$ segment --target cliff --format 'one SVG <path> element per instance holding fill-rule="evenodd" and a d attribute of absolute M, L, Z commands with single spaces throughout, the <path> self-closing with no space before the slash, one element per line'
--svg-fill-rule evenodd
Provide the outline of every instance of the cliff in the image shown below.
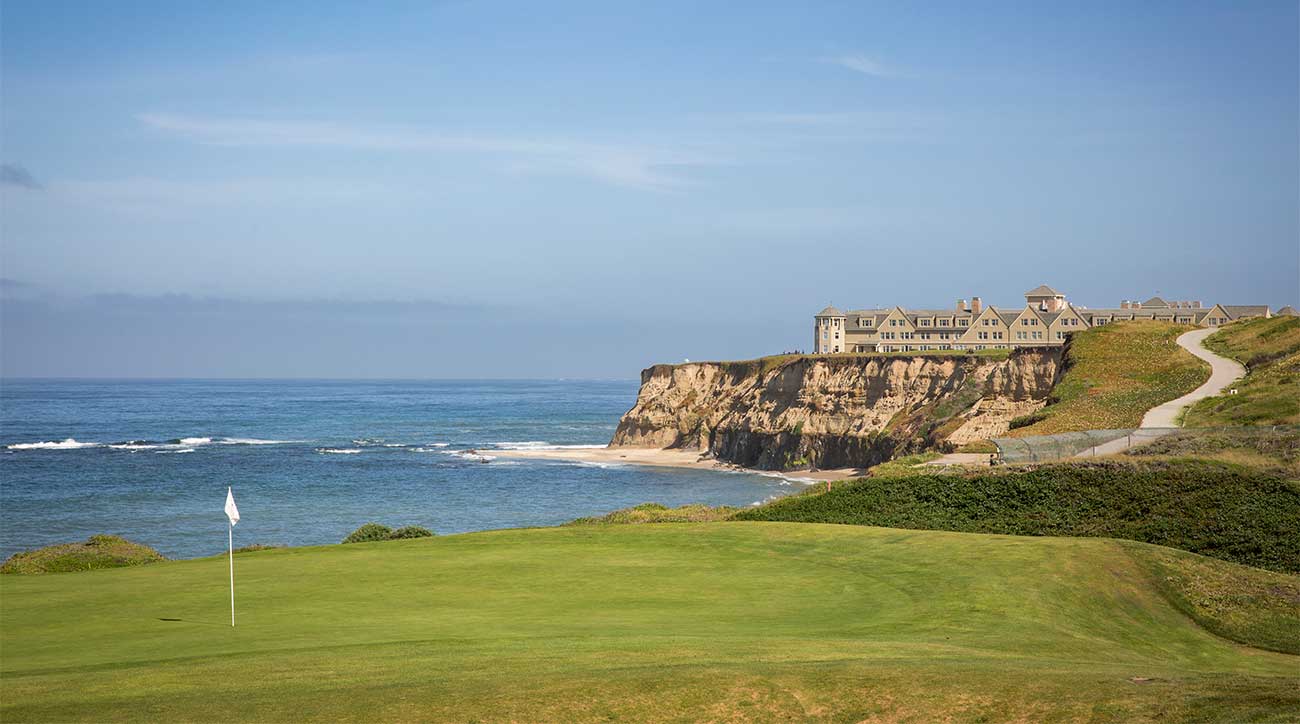
<path fill-rule="evenodd" d="M 1061 368 L 1063 348 L 1015 349 L 1007 358 L 928 355 L 765 358 L 746 362 L 657 365 L 643 371 L 636 405 L 622 417 L 610 446 L 697 449 L 721 461 L 762 469 L 866 467 L 905 453 L 953 446 L 1005 433 L 1010 420 L 1043 407 Z"/>

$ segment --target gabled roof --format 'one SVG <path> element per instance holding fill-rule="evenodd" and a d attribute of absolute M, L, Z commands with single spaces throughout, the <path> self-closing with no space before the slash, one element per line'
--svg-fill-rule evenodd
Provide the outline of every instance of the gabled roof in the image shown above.
<path fill-rule="evenodd" d="M 1277 316 L 1300 316 L 1300 315 L 1294 307 L 1290 305 L 1286 305 L 1278 310 L 1275 314 Z"/>
<path fill-rule="evenodd" d="M 1064 296 L 1061 292 L 1057 291 L 1046 285 L 1040 285 L 1034 289 L 1024 293 L 1024 296 Z"/>
<path fill-rule="evenodd" d="M 1168 302 L 1159 297 L 1153 297 L 1150 299 L 1140 304 L 1144 308 L 1166 308 L 1170 306 Z"/>
<path fill-rule="evenodd" d="M 999 309 L 994 311 L 1004 324 L 1011 326 L 1014 321 L 1019 318 L 1023 310 L 1017 311 L 1006 311 Z"/>
<path fill-rule="evenodd" d="M 1266 305 L 1222 305 L 1222 307 L 1229 315 L 1233 320 L 1244 316 L 1267 315 L 1270 308 Z"/>
<path fill-rule="evenodd" d="M 828 306 L 815 316 L 822 317 L 839 317 L 845 315 L 839 310 L 832 306 Z"/>

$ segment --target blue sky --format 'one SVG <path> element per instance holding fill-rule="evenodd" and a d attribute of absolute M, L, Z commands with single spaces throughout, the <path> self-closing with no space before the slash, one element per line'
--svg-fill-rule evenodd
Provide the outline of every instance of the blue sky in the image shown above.
<path fill-rule="evenodd" d="M 629 377 L 653 361 L 748 357 L 807 345 L 810 315 L 823 306 L 944 305 L 975 294 L 994 304 L 1016 304 L 1023 290 L 1047 282 L 1090 307 L 1153 294 L 1234 303 L 1300 304 L 1300 49 L 1296 3 L 808 3 L 727 5 L 692 3 L 75 3 L 6 1 L 2 10 L 3 58 L 0 361 L 5 375 L 453 377 Z"/>

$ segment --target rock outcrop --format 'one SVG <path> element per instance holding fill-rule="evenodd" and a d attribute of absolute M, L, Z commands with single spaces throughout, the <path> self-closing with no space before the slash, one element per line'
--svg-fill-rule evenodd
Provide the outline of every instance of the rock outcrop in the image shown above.
<path fill-rule="evenodd" d="M 928 355 L 767 358 L 745 362 L 657 365 L 643 371 L 637 402 L 622 418 L 610 446 L 694 449 L 721 461 L 762 469 L 866 467 L 905 453 L 945 448 L 1005 433 L 1010 420 L 1044 406 L 1061 367 L 1063 348 L 1016 349 L 1006 358 Z"/>

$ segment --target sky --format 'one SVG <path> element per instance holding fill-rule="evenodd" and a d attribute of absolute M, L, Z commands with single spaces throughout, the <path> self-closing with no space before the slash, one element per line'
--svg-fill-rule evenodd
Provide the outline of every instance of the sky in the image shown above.
<path fill-rule="evenodd" d="M 1229 303 L 1300 304 L 1300 10 L 1295 2 L 871 3 L 129 2 L 4 1 L 0 17 L 0 373 L 6 376 L 181 377 L 631 378 L 655 362 L 743 358 L 808 347 L 812 315 L 826 305 L 943 307 L 973 295 L 998 306 L 1023 304 L 1022 292 L 1045 282 L 1093 308 L 1151 296 Z"/>

